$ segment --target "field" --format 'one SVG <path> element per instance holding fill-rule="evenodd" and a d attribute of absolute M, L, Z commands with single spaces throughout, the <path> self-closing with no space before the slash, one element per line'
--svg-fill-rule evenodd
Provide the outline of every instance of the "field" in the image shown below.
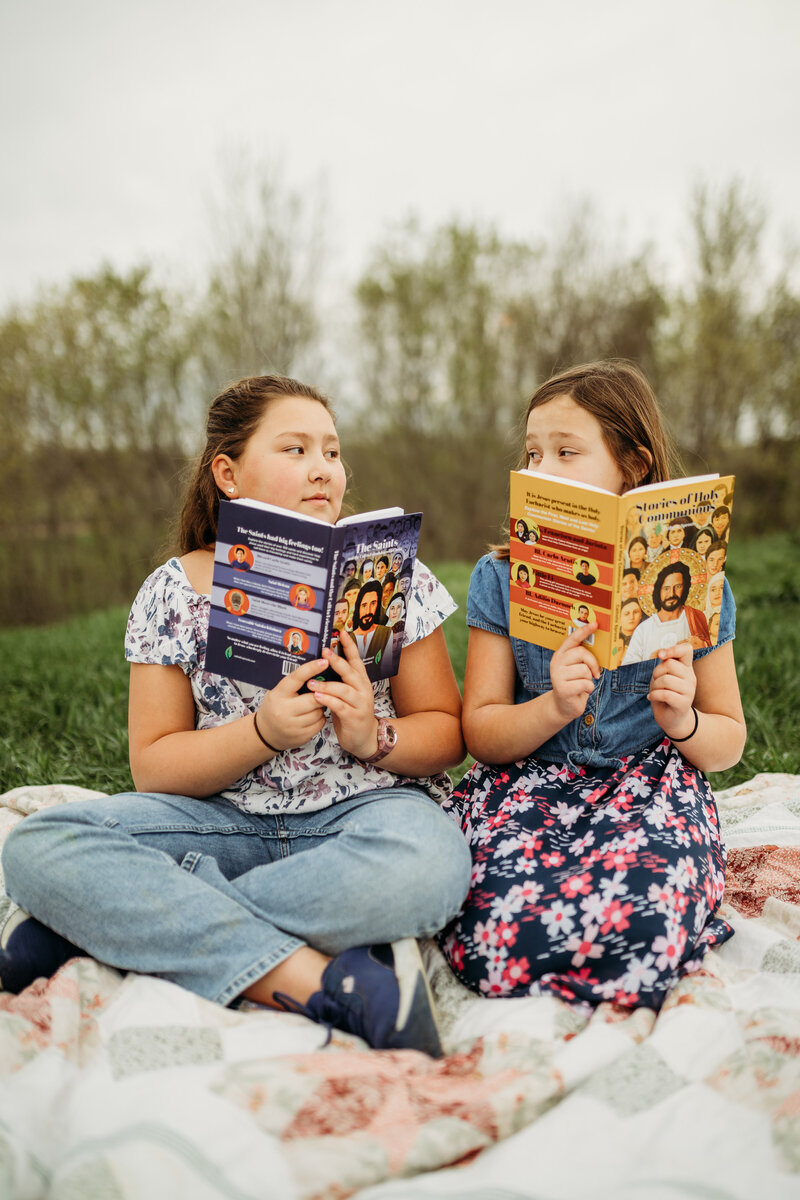
<path fill-rule="evenodd" d="M 69 783 L 112 793 L 132 787 L 127 762 L 127 667 L 122 654 L 127 608 L 116 608 L 40 629 L 20 629 L 0 632 L 0 791 L 24 784 Z M 761 772 L 800 773 L 800 738 L 797 733 L 800 702 L 800 540 L 790 535 L 777 535 L 732 546 L 728 575 L 737 599 L 736 660 L 749 734 L 743 759 L 737 767 L 711 778 L 715 788 L 726 787 Z M 459 682 L 463 680 L 467 635 L 463 617 L 471 566 L 451 562 L 434 568 L 460 605 L 460 611 L 446 623 L 445 632 Z"/>

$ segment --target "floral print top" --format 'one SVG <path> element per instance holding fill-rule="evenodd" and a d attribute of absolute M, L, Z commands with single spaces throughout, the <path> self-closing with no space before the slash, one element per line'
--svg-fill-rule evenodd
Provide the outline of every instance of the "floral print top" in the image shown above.
<path fill-rule="evenodd" d="M 125 646 L 126 659 L 136 663 L 179 666 L 190 680 L 196 711 L 196 728 L 201 729 L 223 724 L 258 710 L 265 690 L 204 671 L 210 603 L 209 596 L 198 594 L 191 585 L 178 558 L 172 558 L 147 577 L 134 601 L 128 621 Z M 452 787 L 446 772 L 432 777 L 407 778 L 393 773 L 376 764 L 362 764 L 339 746 L 330 716 L 319 734 L 305 745 L 278 753 L 221 794 L 246 812 L 267 814 L 318 810 L 368 790 L 406 784 L 418 785 L 439 802 L 449 795 Z M 438 627 L 457 607 L 447 590 L 424 565 L 417 561 L 408 598 L 404 645 L 422 639 Z M 396 716 L 388 679 L 374 684 L 376 716 Z"/>

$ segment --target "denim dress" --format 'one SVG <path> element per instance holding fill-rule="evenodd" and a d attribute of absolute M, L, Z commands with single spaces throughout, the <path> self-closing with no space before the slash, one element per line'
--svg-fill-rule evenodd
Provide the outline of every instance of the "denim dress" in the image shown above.
<path fill-rule="evenodd" d="M 441 936 L 442 949 L 460 981 L 487 997 L 554 994 L 569 1002 L 592 1005 L 607 1000 L 628 1006 L 659 1008 L 667 991 L 682 974 L 698 968 L 706 950 L 733 935 L 729 924 L 715 916 L 723 894 L 725 858 L 714 797 L 705 775 L 687 761 L 656 724 L 648 698 L 653 660 L 601 672 L 583 712 L 524 760 L 500 766 L 475 763 L 445 807 L 464 832 L 473 853 L 472 886 L 461 912 Z M 468 625 L 509 637 L 509 562 L 488 554 L 478 562 L 471 579 L 467 607 Z M 550 690 L 550 651 L 511 637 L 516 672 L 514 702 L 521 703 Z M 726 580 L 717 647 L 695 651 L 695 658 L 712 652 L 735 636 L 735 602 Z"/>

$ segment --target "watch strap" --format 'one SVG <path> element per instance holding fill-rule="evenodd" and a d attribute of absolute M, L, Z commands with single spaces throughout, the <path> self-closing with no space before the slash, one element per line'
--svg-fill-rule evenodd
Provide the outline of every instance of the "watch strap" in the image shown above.
<path fill-rule="evenodd" d="M 395 727 L 387 718 L 381 717 L 377 719 L 377 731 L 378 747 L 375 753 L 360 760 L 365 763 L 377 763 L 390 753 L 397 743 L 397 732 Z"/>

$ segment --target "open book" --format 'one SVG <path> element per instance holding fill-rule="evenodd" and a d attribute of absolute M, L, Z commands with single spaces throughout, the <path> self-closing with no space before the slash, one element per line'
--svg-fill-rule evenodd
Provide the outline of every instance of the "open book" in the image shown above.
<path fill-rule="evenodd" d="M 573 629 L 596 621 L 598 628 L 586 643 L 602 667 L 611 669 L 654 657 L 658 650 L 688 639 L 695 649 L 716 645 L 717 640 L 734 485 L 734 476 L 703 475 L 635 488 L 620 496 L 605 490 L 527 470 L 511 471 L 510 526 L 510 635 L 555 650 Z"/>
<path fill-rule="evenodd" d="M 404 638 L 405 614 L 419 538 L 421 513 L 405 514 L 398 508 L 381 509 L 343 518 L 335 525 L 251 499 L 221 502 L 213 574 L 206 670 L 269 689 L 304 662 L 319 657 L 323 646 L 336 647 L 342 627 L 352 633 L 370 678 L 375 680 L 396 674 Z"/>

